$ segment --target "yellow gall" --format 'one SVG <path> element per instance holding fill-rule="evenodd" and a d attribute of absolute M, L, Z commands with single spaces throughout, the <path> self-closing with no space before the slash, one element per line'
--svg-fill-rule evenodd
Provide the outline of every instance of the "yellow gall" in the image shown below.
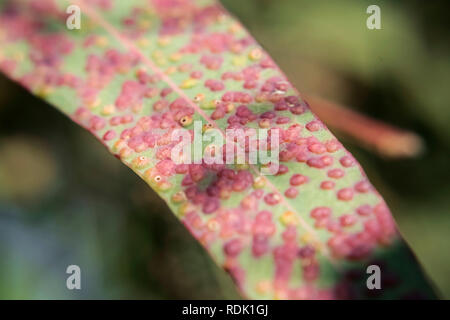
<path fill-rule="evenodd" d="M 220 13 L 221 14 L 217 15 L 217 22 L 222 23 L 226 22 L 228 17 L 226 14 Z"/>
<path fill-rule="evenodd" d="M 90 109 L 94 109 L 98 107 L 101 103 L 101 99 L 97 97 L 97 99 L 96 97 L 93 101 L 89 101 L 87 104 L 87 107 Z"/>
<path fill-rule="evenodd" d="M 204 233 L 200 236 L 199 241 L 203 246 L 207 246 L 211 239 L 211 235 L 208 233 Z"/>
<path fill-rule="evenodd" d="M 116 109 L 114 105 L 112 104 L 111 104 L 104 106 L 102 109 L 101 114 L 105 116 L 111 115 L 111 114 L 115 113 Z"/>
<path fill-rule="evenodd" d="M 171 75 L 177 72 L 177 68 L 175 66 L 171 66 L 169 67 L 165 70 L 165 74 L 170 75 Z"/>
<path fill-rule="evenodd" d="M 148 16 L 152 16 L 156 13 L 155 12 L 154 8 L 153 8 L 149 6 L 147 7 L 143 7 L 143 13 L 144 13 Z"/>
<path fill-rule="evenodd" d="M 172 188 L 172 184 L 170 182 L 166 181 L 163 181 L 157 185 L 156 188 L 159 192 L 160 191 L 164 192 L 170 190 Z"/>
<path fill-rule="evenodd" d="M 231 195 L 231 191 L 227 189 L 221 189 L 219 193 L 219 195 L 220 199 L 224 200 L 229 199 Z"/>
<path fill-rule="evenodd" d="M 205 96 L 203 95 L 205 94 L 200 93 L 196 95 L 193 99 L 193 101 L 197 103 L 203 101 Z"/>
<path fill-rule="evenodd" d="M 245 164 L 236 164 L 235 167 L 237 170 L 248 170 L 249 168 L 249 164 L 243 163 Z"/>
<path fill-rule="evenodd" d="M 147 157 L 143 156 L 140 156 L 133 159 L 132 164 L 134 168 L 138 169 L 142 169 L 149 165 L 149 160 Z"/>
<path fill-rule="evenodd" d="M 230 49 L 232 53 L 237 54 L 241 53 L 244 47 L 243 48 L 243 44 L 237 42 L 233 44 L 232 44 Z"/>
<path fill-rule="evenodd" d="M 215 109 L 216 107 L 214 103 L 214 101 L 202 101 L 200 105 L 200 108 L 203 109 L 208 110 Z"/>
<path fill-rule="evenodd" d="M 40 87 L 36 93 L 37 96 L 44 98 L 48 97 L 53 91 L 53 88 L 51 86 L 47 85 L 44 85 Z"/>
<path fill-rule="evenodd" d="M 118 71 L 120 74 L 124 74 L 128 73 L 130 69 L 128 65 L 119 65 L 118 67 Z"/>
<path fill-rule="evenodd" d="M 159 92 L 158 88 L 150 88 L 145 92 L 144 96 L 148 98 L 152 98 L 156 96 Z"/>
<path fill-rule="evenodd" d="M 230 113 L 231 112 L 235 109 L 235 105 L 232 103 L 230 103 L 226 105 L 226 113 Z"/>
<path fill-rule="evenodd" d="M 266 294 L 271 291 L 272 287 L 272 285 L 270 281 L 268 280 L 264 280 L 259 282 L 258 282 L 256 286 L 256 291 L 260 294 Z"/>
<path fill-rule="evenodd" d="M 173 194 L 171 198 L 173 202 L 178 204 L 183 202 L 186 201 L 186 196 L 184 192 L 183 191 L 179 191 L 174 194 Z"/>
<path fill-rule="evenodd" d="M 118 140 L 114 143 L 114 144 L 112 148 L 113 151 L 116 152 L 121 149 L 125 147 L 126 146 L 126 142 L 124 140 L 120 139 Z"/>
<path fill-rule="evenodd" d="M 268 119 L 263 119 L 259 121 L 259 127 L 262 128 L 269 128 L 270 126 L 270 120 Z"/>
<path fill-rule="evenodd" d="M 160 37 L 157 42 L 160 47 L 165 47 L 171 43 L 171 39 L 170 37 L 162 36 L 164 37 Z"/>
<path fill-rule="evenodd" d="M 274 300 L 286 300 L 288 297 L 286 290 L 282 289 L 277 289 L 274 294 Z"/>
<path fill-rule="evenodd" d="M 237 33 L 242 30 L 242 28 L 240 24 L 236 22 L 232 24 L 228 29 L 228 31 L 234 34 Z"/>
<path fill-rule="evenodd" d="M 249 54 L 249 58 L 254 61 L 261 59 L 262 55 L 262 50 L 259 48 L 254 48 L 256 49 L 252 49 Z"/>
<path fill-rule="evenodd" d="M 15 52 L 13 55 L 13 59 L 18 62 L 20 62 L 24 60 L 25 56 L 23 52 Z"/>
<path fill-rule="evenodd" d="M 146 170 L 143 175 L 144 180 L 148 182 L 148 183 L 152 183 L 154 182 L 153 180 L 156 175 L 157 175 L 156 170 L 155 168 L 151 168 L 147 170 Z"/>
<path fill-rule="evenodd" d="M 125 147 L 121 149 L 120 148 L 119 154 L 122 159 L 125 159 L 130 157 L 133 153 L 132 149 L 128 148 L 129 147 Z"/>
<path fill-rule="evenodd" d="M 143 104 L 141 103 L 137 103 L 133 105 L 132 108 L 132 112 L 137 114 L 141 112 L 143 108 Z"/>
<path fill-rule="evenodd" d="M 97 46 L 101 47 L 105 47 L 107 46 L 109 41 L 108 40 L 107 38 L 103 36 L 99 36 L 99 38 L 98 36 L 95 42 Z"/>
<path fill-rule="evenodd" d="M 184 72 L 182 73 L 190 71 L 192 69 L 192 65 L 185 63 L 186 64 L 182 64 L 178 66 L 178 71 L 180 72 Z"/>
<path fill-rule="evenodd" d="M 198 80 L 190 78 L 185 80 L 181 83 L 180 87 L 183 89 L 188 89 L 194 87 L 196 84 L 197 86 Z"/>
<path fill-rule="evenodd" d="M 154 50 L 152 53 L 152 58 L 157 59 L 162 58 L 164 57 L 164 53 L 160 50 Z"/>
<path fill-rule="evenodd" d="M 208 124 L 204 124 L 202 127 L 202 133 L 204 133 L 208 130 L 212 129 L 213 127 L 214 126 L 210 123 L 206 123 Z"/>
<path fill-rule="evenodd" d="M 138 46 L 142 48 L 144 48 L 148 47 L 150 43 L 148 39 L 146 38 L 140 38 L 137 42 Z"/>
<path fill-rule="evenodd" d="M 240 56 L 233 57 L 232 62 L 233 65 L 236 66 L 243 66 L 245 65 L 247 61 L 247 57 L 242 55 L 238 55 Z"/>
<path fill-rule="evenodd" d="M 154 168 L 149 168 L 144 174 L 144 178 L 147 182 L 149 184 L 154 188 L 159 191 L 163 192 L 171 189 L 173 185 L 169 182 L 163 179 L 163 177 L 159 174 L 158 174 Z"/>
<path fill-rule="evenodd" d="M 151 20 L 147 19 L 143 19 L 138 22 L 138 25 L 141 30 L 142 29 L 146 30 L 150 28 L 152 24 Z"/>
<path fill-rule="evenodd" d="M 322 252 L 325 250 L 324 244 L 318 241 L 313 241 L 312 246 L 317 250 L 315 251 Z"/>
<path fill-rule="evenodd" d="M 153 109 L 156 111 L 160 111 L 164 110 L 167 106 L 164 102 L 160 101 L 158 101 L 153 105 Z"/>
<path fill-rule="evenodd" d="M 273 93 L 272 93 L 269 98 L 270 101 L 274 103 L 279 101 L 284 98 L 285 91 L 284 93 L 284 91 L 277 91 Z"/>
<path fill-rule="evenodd" d="M 189 126 L 192 122 L 193 120 L 191 116 L 186 115 L 186 116 L 181 117 L 179 121 L 180 125 L 184 127 Z"/>
<path fill-rule="evenodd" d="M 261 176 L 259 176 L 254 179 L 253 188 L 258 189 L 263 188 L 265 186 L 266 182 L 265 178 Z"/>
<path fill-rule="evenodd" d="M 254 198 L 251 196 L 247 196 L 243 198 L 241 202 L 241 206 L 245 209 L 252 209 L 254 206 Z"/>
<path fill-rule="evenodd" d="M 298 219 L 293 211 L 286 211 L 280 218 L 280 222 L 286 226 L 289 225 L 294 225 L 294 226 L 298 224 Z"/>
<path fill-rule="evenodd" d="M 262 102 L 266 102 L 268 99 L 268 94 L 264 92 L 260 93 L 258 93 L 255 98 L 255 101 L 260 103 Z"/>
<path fill-rule="evenodd" d="M 185 202 L 181 204 L 178 211 L 178 215 L 182 217 L 183 216 L 187 213 L 196 209 L 192 204 L 188 202 Z"/>
<path fill-rule="evenodd" d="M 176 53 L 172 53 L 169 58 L 171 60 L 169 61 L 175 62 L 179 61 L 182 57 L 182 54 L 177 52 Z"/>
<path fill-rule="evenodd" d="M 220 226 L 219 222 L 215 219 L 211 219 L 207 222 L 207 226 L 209 230 L 214 231 L 218 231 L 220 227 Z"/>
<path fill-rule="evenodd" d="M 161 57 L 162 58 L 156 58 L 155 61 L 158 66 L 165 66 L 167 64 L 167 60 L 165 58 Z"/>
<path fill-rule="evenodd" d="M 306 244 L 311 244 L 313 239 L 313 237 L 310 233 L 306 233 L 304 234 L 300 237 L 300 241 Z"/>

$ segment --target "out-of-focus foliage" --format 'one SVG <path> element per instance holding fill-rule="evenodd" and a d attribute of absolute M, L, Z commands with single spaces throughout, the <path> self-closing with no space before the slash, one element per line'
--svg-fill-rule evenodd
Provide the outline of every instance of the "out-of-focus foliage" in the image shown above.
<path fill-rule="evenodd" d="M 0 297 L 63 298 L 87 297 L 204 298 L 237 297 L 229 280 L 225 278 L 156 197 L 152 196 L 145 185 L 87 135 L 58 113 L 2 79 L 0 91 L 0 251 L 3 258 L 0 264 Z M 385 196 L 403 232 L 434 281 L 446 296 L 450 297 L 449 256 L 446 249 L 449 238 L 448 161 L 450 133 L 446 126 L 450 111 L 445 103 L 448 99 L 449 57 L 443 20 L 434 17 L 446 11 L 417 10 L 428 4 L 411 1 L 381 2 L 383 31 L 370 31 L 365 28 L 365 8 L 372 3 L 361 1 L 228 1 L 223 3 L 246 24 L 300 89 L 324 95 L 360 109 L 381 119 L 416 131 L 425 138 L 427 150 L 420 159 L 392 161 L 377 158 L 348 141 L 352 151 L 364 166 L 370 178 Z M 87 272 L 83 285 L 90 290 L 70 293 L 65 287 L 65 267 L 75 261 Z M 33 174 L 32 188 L 23 189 L 20 184 L 29 179 L 30 171 L 20 170 L 25 176 L 11 179 L 17 165 L 27 166 L 26 160 L 13 161 L 31 155 L 39 160 L 31 170 L 46 174 Z M 52 126 L 36 125 L 36 116 L 49 118 Z"/>

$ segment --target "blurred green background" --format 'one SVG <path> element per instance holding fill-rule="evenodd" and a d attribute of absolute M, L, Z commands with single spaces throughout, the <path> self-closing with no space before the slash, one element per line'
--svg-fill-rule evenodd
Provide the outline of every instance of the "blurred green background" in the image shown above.
<path fill-rule="evenodd" d="M 88 298 L 211 299 L 239 298 L 230 280 L 212 263 L 200 247 L 143 181 L 108 153 L 102 145 L 60 113 L 0 75 L 0 257 L 0 298 Z M 450 174 L 449 168 L 450 148 L 450 51 L 448 13 L 448 1 L 404 0 L 400 1 L 326 0 L 222 0 L 224 6 L 237 16 L 273 57 L 300 91 L 318 95 L 351 107 L 371 117 L 418 133 L 424 140 L 426 148 L 420 156 L 412 159 L 390 159 L 377 155 L 339 132 L 334 132 L 361 163 L 369 177 L 391 207 L 400 229 L 444 298 L 450 298 Z M 80 265 L 82 274 L 82 290 L 66 290 L 66 267 L 71 264 Z M 381 30 L 367 30 L 366 25 L 366 7 L 375 3 L 381 7 Z"/>

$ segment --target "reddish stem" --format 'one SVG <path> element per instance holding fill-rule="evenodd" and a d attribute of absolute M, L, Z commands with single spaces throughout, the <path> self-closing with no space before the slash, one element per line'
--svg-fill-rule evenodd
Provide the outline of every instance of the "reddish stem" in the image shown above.
<path fill-rule="evenodd" d="M 361 142 L 368 147 L 375 150 L 381 154 L 390 157 L 413 157 L 419 155 L 423 148 L 423 142 L 419 135 L 412 132 L 395 127 L 361 114 L 353 110 L 346 108 L 327 100 L 314 96 L 302 95 L 308 102 L 313 112 L 324 122 L 331 127 Z"/>

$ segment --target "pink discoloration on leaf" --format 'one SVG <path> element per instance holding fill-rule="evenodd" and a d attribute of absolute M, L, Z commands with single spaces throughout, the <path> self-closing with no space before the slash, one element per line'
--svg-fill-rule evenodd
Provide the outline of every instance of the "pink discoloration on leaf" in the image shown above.
<path fill-rule="evenodd" d="M 229 272 L 243 295 L 252 298 L 312 299 L 328 298 L 362 298 L 369 294 L 364 286 L 347 276 L 348 270 L 358 270 L 363 274 L 373 257 L 384 260 L 384 270 L 398 280 L 387 297 L 403 296 L 419 288 L 428 296 L 432 294 L 410 254 L 399 238 L 389 210 L 367 179 L 355 160 L 314 115 L 273 61 L 238 22 L 214 1 L 169 0 L 137 1 L 80 1 L 88 30 L 68 31 L 62 22 L 59 28 L 45 28 L 48 19 L 63 20 L 65 5 L 48 0 L 42 0 L 39 10 L 49 15 L 30 14 L 36 4 L 16 6 L 13 1 L 1 5 L 0 24 L 0 68 L 6 74 L 55 105 L 82 126 L 88 129 L 159 194 L 193 235 L 210 253 L 216 262 Z M 193 119 L 202 120 L 204 132 L 216 127 L 223 136 L 226 129 L 280 129 L 280 166 L 273 176 L 261 176 L 256 165 L 176 164 L 171 160 L 171 151 L 177 143 L 170 138 L 175 129 L 186 128 L 193 141 Z M 412 270 L 402 282 L 402 268 L 406 263 Z M 248 159 L 249 143 L 243 144 Z M 261 265 L 266 272 L 253 272 Z"/>

